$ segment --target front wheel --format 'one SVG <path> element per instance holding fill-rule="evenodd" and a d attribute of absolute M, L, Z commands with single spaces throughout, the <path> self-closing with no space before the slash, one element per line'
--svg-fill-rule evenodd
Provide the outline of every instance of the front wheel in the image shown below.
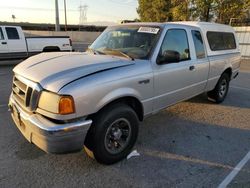
<path fill-rule="evenodd" d="M 98 114 L 96 116 L 93 121 L 90 132 L 86 139 L 85 144 L 85 149 L 90 156 L 92 152 L 95 159 L 99 162 L 105 164 L 112 164 L 119 161 L 127 156 L 130 152 L 135 143 L 137 138 L 138 132 L 139 121 L 137 116 L 133 109 L 128 106 L 124 104 L 117 104 L 109 107 L 105 109 Z"/>
<path fill-rule="evenodd" d="M 223 102 L 227 95 L 229 89 L 229 85 L 230 79 L 228 74 L 224 73 L 223 73 L 215 87 L 214 90 L 210 91 L 207 93 L 208 97 L 209 98 L 216 102 L 216 103 L 220 103 Z"/>

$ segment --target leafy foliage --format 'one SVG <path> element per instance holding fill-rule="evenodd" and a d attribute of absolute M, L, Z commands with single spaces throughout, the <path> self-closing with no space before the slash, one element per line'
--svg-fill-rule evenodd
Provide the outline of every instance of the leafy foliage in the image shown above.
<path fill-rule="evenodd" d="M 242 10 L 246 10 L 244 7 L 244 5 L 247 5 L 247 2 L 244 0 L 225 0 L 218 2 L 220 1 L 216 0 L 218 1 L 217 9 L 217 13 L 216 11 L 218 18 L 217 16 L 217 21 L 223 23 L 229 23 L 231 17 L 232 18 L 242 18 L 245 16 L 245 12 Z M 249 2 L 248 0 L 248 4 L 250 4 Z M 249 6 L 248 7 L 249 9 Z"/>
<path fill-rule="evenodd" d="M 247 17 L 246 11 L 250 9 L 250 0 L 138 0 L 139 4 L 137 11 L 140 17 L 141 21 L 155 22 L 174 21 L 192 20 L 209 21 L 214 21 L 222 23 L 229 23 L 230 18 L 234 18 L 239 19 Z"/>
<path fill-rule="evenodd" d="M 140 16 L 141 21 L 156 22 L 163 22 L 167 20 L 172 20 L 171 16 L 170 11 L 171 0 L 139 0 L 139 6 L 137 10 L 137 11 Z"/>
<path fill-rule="evenodd" d="M 171 9 L 170 9 L 172 17 L 174 21 L 180 21 L 189 20 L 190 14 L 191 13 L 189 8 L 190 2 L 191 4 L 190 0 L 174 0 L 174 1 L 172 0 Z"/>
<path fill-rule="evenodd" d="M 217 3 L 216 0 L 192 0 L 191 5 L 192 3 L 192 19 L 196 20 L 197 19 L 203 21 L 211 21 L 211 19 L 213 19 L 215 11 L 217 7 Z"/>

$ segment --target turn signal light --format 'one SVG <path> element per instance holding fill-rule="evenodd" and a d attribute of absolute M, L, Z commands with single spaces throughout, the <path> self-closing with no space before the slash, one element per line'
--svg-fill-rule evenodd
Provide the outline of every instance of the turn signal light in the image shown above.
<path fill-rule="evenodd" d="M 59 105 L 59 114 L 63 115 L 70 114 L 74 113 L 75 111 L 74 101 L 72 97 L 70 96 L 63 96 L 60 98 Z"/>

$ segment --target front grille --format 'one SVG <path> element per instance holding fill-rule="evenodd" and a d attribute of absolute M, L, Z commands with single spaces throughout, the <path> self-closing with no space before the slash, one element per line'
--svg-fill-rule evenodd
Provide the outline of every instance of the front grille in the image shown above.
<path fill-rule="evenodd" d="M 29 111 L 33 111 L 35 110 L 37 106 L 41 88 L 38 84 L 19 76 L 15 75 L 13 79 L 12 92 L 13 96 L 15 100 L 20 106 L 29 110 Z"/>

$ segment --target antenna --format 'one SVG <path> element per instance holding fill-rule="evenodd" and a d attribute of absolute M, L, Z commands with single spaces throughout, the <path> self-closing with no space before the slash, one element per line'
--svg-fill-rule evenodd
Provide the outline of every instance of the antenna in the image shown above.
<path fill-rule="evenodd" d="M 83 6 L 82 3 L 81 3 L 79 7 L 80 16 L 79 17 L 79 29 L 80 31 L 80 26 L 87 22 L 87 15 L 88 5 L 84 4 Z"/>

